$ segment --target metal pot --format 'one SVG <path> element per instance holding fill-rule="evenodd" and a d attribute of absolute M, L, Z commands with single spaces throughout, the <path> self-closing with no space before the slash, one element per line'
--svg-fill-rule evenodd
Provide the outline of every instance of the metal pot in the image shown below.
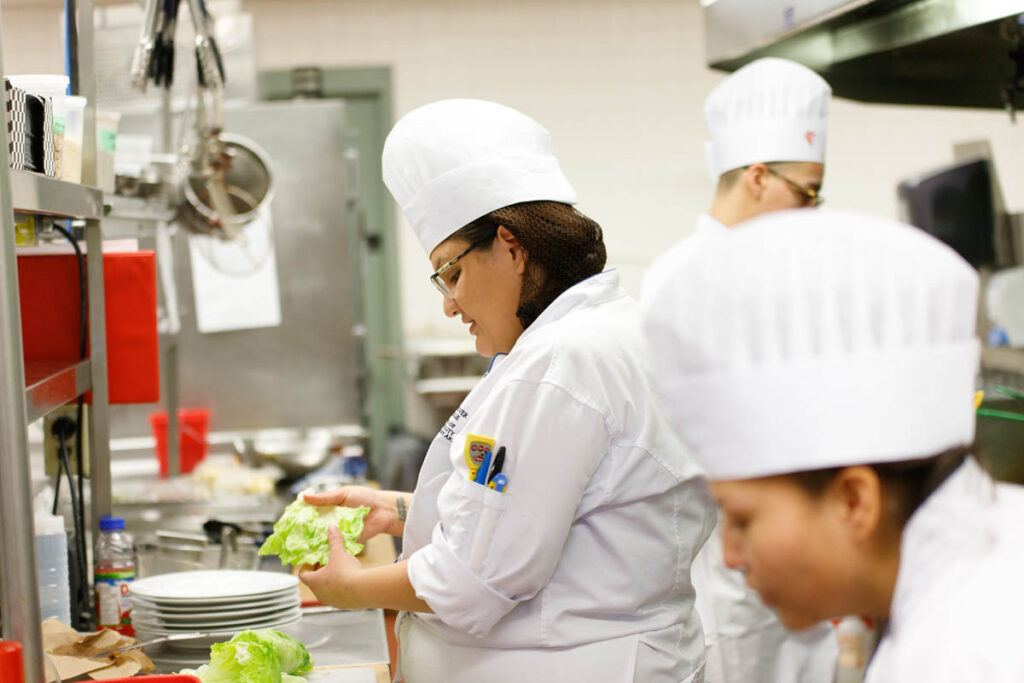
<path fill-rule="evenodd" d="M 244 460 L 256 466 L 271 464 L 281 468 L 287 479 L 295 479 L 305 475 L 325 464 L 333 454 L 340 452 L 342 440 L 328 429 L 320 428 L 286 429 L 265 430 L 252 438 L 239 438 L 234 441 L 235 452 Z"/>

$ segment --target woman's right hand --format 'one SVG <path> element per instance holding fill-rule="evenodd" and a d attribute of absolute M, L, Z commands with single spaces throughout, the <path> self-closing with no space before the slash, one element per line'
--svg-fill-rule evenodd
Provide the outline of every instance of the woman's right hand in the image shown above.
<path fill-rule="evenodd" d="M 333 490 L 319 493 L 307 493 L 304 497 L 305 503 L 316 506 L 327 506 L 334 505 L 350 507 L 368 506 L 371 510 L 364 519 L 364 528 L 358 542 L 364 542 L 380 533 L 387 533 L 394 536 L 402 536 L 404 531 L 405 514 L 411 501 L 411 494 L 397 491 L 382 491 L 363 486 L 343 486 Z"/>

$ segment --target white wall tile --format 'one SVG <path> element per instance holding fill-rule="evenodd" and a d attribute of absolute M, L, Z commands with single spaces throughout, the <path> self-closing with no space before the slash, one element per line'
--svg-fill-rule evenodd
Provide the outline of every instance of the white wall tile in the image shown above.
<path fill-rule="evenodd" d="M 636 294 L 644 266 L 692 228 L 696 214 L 708 206 L 712 189 L 704 163 L 702 99 L 723 76 L 703 66 L 703 27 L 698 0 L 266 0 L 243 0 L 243 7 L 254 15 L 258 68 L 285 69 L 300 65 L 339 66 L 386 65 L 393 69 L 395 116 L 442 97 L 465 96 L 493 99 L 525 111 L 551 130 L 557 153 L 580 198 L 580 208 L 603 224 L 609 249 L 609 265 L 620 267 L 627 287 Z M 895 186 L 901 179 L 952 161 L 953 142 L 989 138 L 996 150 L 996 164 L 1009 208 L 1024 212 L 1024 128 L 1012 126 L 1003 112 L 871 105 L 836 99 L 833 109 L 825 190 L 829 205 L 893 216 L 896 212 Z M 60 47 L 59 10 L 3 8 L 4 60 L 9 73 L 63 70 Z M 461 325 L 443 318 L 435 293 L 425 282 L 430 270 L 418 244 L 403 226 L 401 249 L 403 312 L 407 333 L 457 337 L 465 333 Z"/>

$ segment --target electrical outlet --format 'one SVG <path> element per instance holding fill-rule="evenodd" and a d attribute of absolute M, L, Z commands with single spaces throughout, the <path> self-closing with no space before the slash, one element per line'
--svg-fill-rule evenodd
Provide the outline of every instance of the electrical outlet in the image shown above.
<path fill-rule="evenodd" d="M 58 466 L 59 458 L 58 453 L 59 441 L 53 433 L 53 425 L 60 418 L 66 418 L 77 424 L 77 403 L 71 403 L 54 410 L 45 416 L 43 425 L 44 435 L 45 470 L 46 476 L 55 476 L 59 470 Z M 83 424 L 78 427 L 83 430 L 82 437 L 82 458 L 84 475 L 89 476 L 90 472 L 88 418 L 89 405 L 83 405 Z M 77 460 L 75 452 L 77 437 L 73 436 L 65 442 L 72 474 L 77 474 Z"/>

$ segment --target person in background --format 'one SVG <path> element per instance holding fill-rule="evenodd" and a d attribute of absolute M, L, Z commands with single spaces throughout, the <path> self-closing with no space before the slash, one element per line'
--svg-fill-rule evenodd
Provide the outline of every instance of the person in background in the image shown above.
<path fill-rule="evenodd" d="M 829 617 L 860 613 L 888 621 L 867 672 L 866 682 L 924 681 L 939 683 L 1024 681 L 1024 649 L 1020 645 L 1019 615 L 1024 613 L 1023 487 L 994 482 L 970 454 L 975 425 L 973 397 L 980 353 L 975 336 L 979 276 L 956 252 L 918 229 L 887 219 L 821 210 L 780 212 L 754 220 L 718 240 L 708 240 L 675 261 L 675 274 L 650 293 L 643 324 L 671 421 L 710 474 L 715 497 L 725 516 L 722 534 L 725 565 L 740 572 L 789 629 L 806 629 Z"/>
<path fill-rule="evenodd" d="M 383 178 L 429 257 L 445 313 L 466 323 L 480 354 L 493 358 L 489 370 L 433 440 L 412 495 L 352 487 L 305 498 L 310 504 L 370 505 L 366 536 L 381 531 L 403 536 L 403 555 L 391 568 L 362 569 L 332 534 L 329 564 L 300 575 L 322 602 L 344 608 L 387 607 L 399 609 L 400 667 L 407 683 L 576 681 L 703 682 L 704 640 L 694 608 L 688 567 L 714 525 L 714 507 L 703 473 L 669 429 L 654 400 L 635 302 L 620 288 L 617 272 L 607 271 L 601 226 L 572 207 L 577 199 L 552 152 L 549 133 L 529 117 L 502 105 L 478 100 L 444 100 L 416 109 L 402 118 L 388 136 L 383 153 Z"/>
<path fill-rule="evenodd" d="M 812 70 L 785 59 L 765 58 L 746 65 L 727 78 L 705 100 L 705 116 L 710 135 L 705 150 L 712 175 L 718 184 L 709 212 L 698 217 L 695 231 L 654 262 L 645 277 L 644 291 L 657 289 L 665 279 L 673 276 L 681 258 L 704 241 L 728 233 L 729 229 L 751 218 L 774 211 L 820 204 L 831 88 Z M 824 624 L 799 634 L 790 633 L 744 582 L 742 574 L 727 568 L 722 562 L 721 535 L 717 529 L 694 562 L 693 579 L 697 594 L 697 608 L 707 640 L 707 682 L 712 683 L 832 683 L 838 660 L 838 644 L 830 624 Z M 641 305 L 663 305 L 662 301 L 644 296 Z"/>

